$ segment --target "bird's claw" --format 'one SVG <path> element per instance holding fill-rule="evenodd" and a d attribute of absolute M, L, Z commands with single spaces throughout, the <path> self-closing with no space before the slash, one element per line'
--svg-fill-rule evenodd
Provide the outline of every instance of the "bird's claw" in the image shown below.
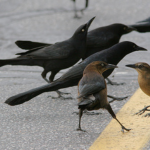
<path fill-rule="evenodd" d="M 80 128 L 75 129 L 78 131 L 86 132 L 86 130 L 83 130 Z"/>
<path fill-rule="evenodd" d="M 139 111 L 140 112 L 135 113 L 135 115 L 141 115 L 146 111 L 150 111 L 149 109 L 146 109 L 149 107 L 150 107 L 150 106 L 148 106 L 146 106 L 146 107 Z M 146 115 L 145 116 L 146 118 Z"/>
<path fill-rule="evenodd" d="M 64 97 L 63 94 L 67 94 L 67 95 L 71 93 L 69 93 L 65 92 L 67 93 L 64 92 L 56 91 L 58 95 L 58 97 L 48 96 L 48 98 L 51 97 L 53 99 L 60 99 L 64 100 L 69 99 L 69 100 L 74 98 L 71 97 Z"/>
<path fill-rule="evenodd" d="M 113 81 L 106 83 L 112 85 L 118 85 L 116 86 L 120 85 L 124 85 L 126 83 L 122 83 L 112 82 Z"/>
<path fill-rule="evenodd" d="M 74 18 L 76 19 L 80 19 L 82 18 L 77 15 L 74 15 Z"/>
<path fill-rule="evenodd" d="M 99 115 L 103 113 L 101 113 L 89 112 L 85 112 L 86 115 Z"/>
<path fill-rule="evenodd" d="M 89 115 L 99 115 L 103 113 L 101 113 L 89 112 L 83 112 L 84 114 Z M 74 114 L 79 115 L 79 112 L 75 112 L 71 113 Z"/>
<path fill-rule="evenodd" d="M 60 96 L 64 94 L 68 95 L 72 93 L 65 92 L 57 91 L 57 94 Z"/>
<path fill-rule="evenodd" d="M 48 96 L 47 98 L 51 97 L 53 99 L 57 99 L 66 100 L 70 100 L 74 98 L 70 97 L 58 96 L 59 97 Z"/>
<path fill-rule="evenodd" d="M 150 117 L 150 113 L 149 113 L 145 115 L 143 116 L 145 117 Z"/>
<path fill-rule="evenodd" d="M 112 100 L 108 102 L 111 103 L 115 101 L 121 101 L 128 98 L 130 96 L 120 97 L 115 97 L 108 95 L 106 95 L 110 98 L 112 98 Z"/>
<path fill-rule="evenodd" d="M 132 129 L 128 129 L 123 126 L 122 127 L 121 133 L 122 131 L 124 134 L 124 130 L 129 131 Z"/>
<path fill-rule="evenodd" d="M 111 81 L 109 78 L 106 78 L 107 82 L 107 84 L 114 85 L 118 85 L 116 86 L 120 85 L 124 85 L 126 83 L 119 83 Z"/>

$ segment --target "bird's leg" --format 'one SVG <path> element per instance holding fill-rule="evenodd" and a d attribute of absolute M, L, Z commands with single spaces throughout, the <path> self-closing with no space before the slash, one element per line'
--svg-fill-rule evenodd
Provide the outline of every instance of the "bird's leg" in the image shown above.
<path fill-rule="evenodd" d="M 150 111 L 150 110 L 146 108 L 150 107 L 150 105 L 143 108 L 143 109 L 136 113 L 134 114 L 137 115 L 141 115 L 146 111 Z M 145 117 L 150 116 L 146 114 Z"/>
<path fill-rule="evenodd" d="M 44 80 L 48 83 L 50 83 L 48 79 L 46 77 L 47 72 L 48 71 L 44 70 L 41 75 Z"/>
<path fill-rule="evenodd" d="M 81 118 L 83 114 L 83 110 L 81 108 L 79 111 L 79 125 L 77 129 L 77 131 L 81 131 L 86 132 L 86 131 L 81 129 Z"/>
<path fill-rule="evenodd" d="M 76 0 L 72 0 L 74 3 L 74 11 L 75 13 L 74 18 L 80 19 L 80 18 L 77 13 L 76 4 Z"/>
<path fill-rule="evenodd" d="M 84 8 L 80 10 L 83 16 L 83 12 L 88 6 L 88 4 L 89 0 L 85 0 L 85 8 Z"/>
<path fill-rule="evenodd" d="M 116 97 L 109 95 L 106 96 L 113 99 L 112 100 L 108 102 L 110 103 L 114 102 L 116 100 L 117 101 L 121 101 L 127 98 L 128 98 L 128 96 L 124 97 Z"/>
<path fill-rule="evenodd" d="M 119 83 L 111 81 L 109 78 L 106 78 L 107 82 L 107 84 L 114 85 L 123 85 L 125 83 Z"/>
<path fill-rule="evenodd" d="M 132 129 L 128 129 L 124 127 L 116 117 L 116 116 L 111 107 L 109 103 L 107 104 L 109 105 L 105 106 L 105 109 L 109 110 L 108 111 L 114 119 L 116 119 L 117 122 L 121 125 L 122 129 L 121 131 L 124 133 L 124 130 L 129 131 Z"/>
<path fill-rule="evenodd" d="M 117 122 L 121 125 L 122 129 L 121 131 L 124 133 L 124 130 L 129 131 L 132 129 L 128 129 L 123 126 L 117 118 L 113 118 L 116 119 Z"/>
<path fill-rule="evenodd" d="M 56 93 L 57 91 L 58 97 L 47 96 L 50 97 L 54 99 L 60 98 L 67 99 L 74 99 L 71 97 L 64 97 L 61 95 L 66 94 L 71 94 L 69 93 L 64 93 L 57 90 Z M 55 75 L 60 71 L 52 71 L 50 76 L 49 79 L 50 82 L 53 82 Z"/>

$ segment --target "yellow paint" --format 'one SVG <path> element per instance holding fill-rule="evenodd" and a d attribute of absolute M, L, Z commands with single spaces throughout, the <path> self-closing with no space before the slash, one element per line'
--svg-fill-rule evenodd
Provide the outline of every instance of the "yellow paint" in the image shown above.
<path fill-rule="evenodd" d="M 104 130 L 94 143 L 89 149 L 90 150 L 141 150 L 147 143 L 150 139 L 150 118 L 141 116 L 134 115 L 135 113 L 144 108 L 144 106 L 150 105 L 150 97 L 145 94 L 139 89 L 138 89 L 134 95 L 131 98 L 116 115 L 120 122 L 127 128 L 133 129 L 131 131 L 123 133 L 121 132 L 121 128 L 119 124 L 113 118 L 112 120 L 109 124 Z M 144 113 L 144 115 L 147 113 L 149 113 L 148 111 Z"/>

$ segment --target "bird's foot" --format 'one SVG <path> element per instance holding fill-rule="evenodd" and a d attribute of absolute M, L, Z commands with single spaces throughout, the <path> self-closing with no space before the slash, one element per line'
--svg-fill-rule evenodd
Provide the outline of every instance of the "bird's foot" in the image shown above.
<path fill-rule="evenodd" d="M 49 98 L 56 99 L 67 100 L 71 100 L 75 98 L 70 97 L 58 96 L 60 97 L 47 96 L 49 97 L 47 98 L 51 97 Z"/>
<path fill-rule="evenodd" d="M 86 112 L 82 112 L 86 115 L 99 115 L 103 113 L 99 113 L 84 111 Z M 75 112 L 71 113 L 74 114 L 79 115 L 79 112 Z"/>
<path fill-rule="evenodd" d="M 150 113 L 146 113 L 148 114 L 144 115 L 144 117 L 150 117 Z"/>
<path fill-rule="evenodd" d="M 74 16 L 75 19 L 81 19 L 81 17 L 76 14 Z"/>
<path fill-rule="evenodd" d="M 124 134 L 124 130 L 129 131 L 132 129 L 128 129 L 123 126 L 122 125 L 122 130 L 121 130 Z"/>
<path fill-rule="evenodd" d="M 58 99 L 59 98 L 64 100 L 69 99 L 69 100 L 74 98 L 70 97 L 64 97 L 63 94 L 67 94 L 67 95 L 71 93 L 69 93 L 65 92 L 67 93 L 64 92 L 56 91 L 58 95 L 58 97 L 49 96 L 47 97 L 51 97 L 53 99 Z"/>
<path fill-rule="evenodd" d="M 80 11 L 83 16 L 84 12 L 85 8 L 84 8 L 80 10 Z"/>
<path fill-rule="evenodd" d="M 149 107 L 150 107 L 150 106 L 146 106 L 147 107 L 145 107 L 141 110 L 138 112 L 134 114 L 137 115 L 141 115 L 146 111 L 150 111 L 149 109 L 146 109 Z M 145 117 L 146 117 L 146 116 L 145 115 Z"/>
<path fill-rule="evenodd" d="M 75 129 L 78 131 L 86 132 L 86 130 L 83 130 L 80 128 Z"/>
<path fill-rule="evenodd" d="M 111 103 L 115 101 L 121 101 L 128 98 L 130 96 L 120 97 L 116 97 L 109 95 L 106 96 L 113 99 L 112 100 L 108 102 Z"/>
<path fill-rule="evenodd" d="M 67 92 L 56 91 L 59 96 L 60 94 L 60 96 L 64 94 L 68 94 L 66 95 L 72 94 Z"/>
<path fill-rule="evenodd" d="M 126 83 L 119 83 L 111 81 L 109 78 L 106 78 L 107 82 L 107 84 L 114 85 L 124 85 Z"/>
<path fill-rule="evenodd" d="M 85 112 L 86 115 L 99 115 L 103 113 L 101 113 L 89 112 Z"/>

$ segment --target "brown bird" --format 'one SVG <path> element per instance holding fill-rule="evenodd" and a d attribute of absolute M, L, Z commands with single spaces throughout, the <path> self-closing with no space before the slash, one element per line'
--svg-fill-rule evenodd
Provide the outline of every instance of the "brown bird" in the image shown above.
<path fill-rule="evenodd" d="M 138 73 L 138 82 L 140 87 L 143 92 L 149 96 L 150 96 L 150 65 L 146 64 L 148 63 L 141 62 L 139 62 L 135 64 L 130 64 L 126 65 L 127 67 L 134 68 Z M 150 105 L 148 106 L 147 106 L 143 109 L 136 113 L 137 115 L 141 115 L 142 114 L 146 111 L 150 111 L 150 109 L 146 109 L 149 107 L 150 107 Z M 145 115 L 145 117 L 150 116 L 150 113 L 149 113 Z"/>
<path fill-rule="evenodd" d="M 96 61 L 91 63 L 84 69 L 83 76 L 81 79 L 78 84 L 78 99 L 79 101 L 78 105 L 79 113 L 79 126 L 77 130 L 85 131 L 81 129 L 81 119 L 83 112 L 83 110 L 87 110 L 89 111 L 93 110 L 97 110 L 101 108 L 106 109 L 112 116 L 121 126 L 122 128 L 123 133 L 125 129 L 127 131 L 131 130 L 130 129 L 126 129 L 119 121 L 116 117 L 116 116 L 111 107 L 107 99 L 107 88 L 105 80 L 103 76 L 102 75 L 103 72 L 109 69 L 113 69 L 118 67 L 116 65 L 108 64 L 102 61 Z"/>

